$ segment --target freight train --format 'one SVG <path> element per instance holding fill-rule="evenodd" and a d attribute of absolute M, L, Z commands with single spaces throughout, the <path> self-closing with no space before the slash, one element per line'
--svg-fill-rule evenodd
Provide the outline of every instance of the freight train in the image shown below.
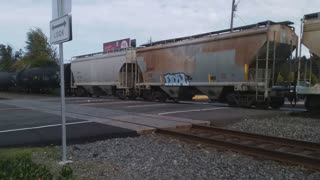
<path fill-rule="evenodd" d="M 81 96 L 82 95 L 112 95 L 124 99 L 132 99 L 141 98 L 152 101 L 181 100 L 190 100 L 195 95 L 202 94 L 207 95 L 212 101 L 226 102 L 231 106 L 269 108 L 267 107 L 278 108 L 282 106 L 287 92 L 280 88 L 275 88 L 278 84 L 276 76 L 280 71 L 279 66 L 292 58 L 292 54 L 298 45 L 298 37 L 295 33 L 295 29 L 290 21 L 280 22 L 265 21 L 255 24 L 224 30 L 144 44 L 137 48 L 128 46 L 117 49 L 109 49 L 104 52 L 84 55 L 73 57 L 70 64 L 65 65 L 66 94 Z M 50 76 L 50 87 L 57 87 L 58 82 L 57 76 L 59 73 L 57 68 Z M 34 73 L 24 87 L 33 88 L 33 80 L 39 80 Z M 16 86 L 21 86 L 21 73 L 19 73 Z M 116 44 L 128 44 L 126 39 L 126 43 L 114 42 Z M 43 82 L 49 78 L 42 78 Z M 36 83 L 41 85 L 40 81 Z"/>
<path fill-rule="evenodd" d="M 147 100 L 164 101 L 168 99 L 179 100 L 190 100 L 195 94 L 204 94 L 214 101 L 226 102 L 232 106 L 242 106 L 249 107 L 253 106 L 266 108 L 270 106 L 277 109 L 283 105 L 285 96 L 283 91 L 271 88 L 277 83 L 275 76 L 280 70 L 278 66 L 288 59 L 298 44 L 298 40 L 291 22 L 278 22 L 266 21 L 256 24 L 230 29 L 185 37 L 149 43 L 137 48 L 78 56 L 73 58 L 71 65 L 74 81 L 74 87 L 81 87 L 91 94 L 97 94 L 104 93 L 132 99 L 139 97 Z"/>

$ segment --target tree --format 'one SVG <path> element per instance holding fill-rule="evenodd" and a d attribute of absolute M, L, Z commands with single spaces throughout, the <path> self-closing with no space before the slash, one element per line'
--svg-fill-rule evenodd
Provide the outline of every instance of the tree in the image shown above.
<path fill-rule="evenodd" d="M 13 71 L 12 66 L 20 56 L 21 55 L 16 52 L 17 53 L 13 53 L 13 49 L 10 45 L 6 45 L 0 44 L 0 71 Z"/>
<path fill-rule="evenodd" d="M 288 80 L 290 82 L 294 82 L 296 80 L 295 76 L 295 72 L 290 72 L 288 75 L 287 81 Z"/>
<path fill-rule="evenodd" d="M 314 85 L 320 82 L 319 81 L 319 80 L 317 76 L 313 73 L 312 72 L 311 79 L 311 83 Z"/>
<path fill-rule="evenodd" d="M 280 72 L 279 71 L 276 82 L 279 83 L 283 83 L 284 81 L 284 79 Z"/>
<path fill-rule="evenodd" d="M 28 68 L 39 67 L 57 65 L 57 55 L 55 49 L 50 44 L 47 37 L 46 36 L 42 31 L 41 29 L 37 28 L 33 29 L 31 29 L 27 34 L 27 38 L 25 50 L 26 50 L 25 54 L 21 59 L 21 60 L 16 63 L 15 66 L 18 69 L 23 69 Z"/>
<path fill-rule="evenodd" d="M 313 54 L 312 53 L 310 59 L 312 59 L 313 65 L 313 73 L 315 73 L 315 74 L 319 79 L 320 77 L 320 59 L 317 55 Z"/>

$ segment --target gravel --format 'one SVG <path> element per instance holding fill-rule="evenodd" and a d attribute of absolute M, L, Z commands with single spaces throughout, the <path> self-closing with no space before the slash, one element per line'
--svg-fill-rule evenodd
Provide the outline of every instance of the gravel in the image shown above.
<path fill-rule="evenodd" d="M 237 179 L 255 179 L 259 180 L 268 179 L 306 179 L 310 180 L 315 179 L 320 179 L 320 172 L 306 169 L 296 166 L 289 166 L 273 161 L 260 159 L 227 151 L 220 151 L 213 148 L 198 144 L 184 142 L 158 135 L 151 135 L 134 138 L 113 139 L 86 144 L 69 146 L 68 153 L 73 162 L 72 166 L 78 179 L 141 179 L 161 179 L 165 180 L 176 179 Z M 41 154 L 34 157 L 41 157 Z"/>
<path fill-rule="evenodd" d="M 248 132 L 261 134 L 265 135 L 282 137 L 314 142 L 320 143 L 320 119 L 304 118 L 300 117 L 284 116 L 280 116 L 278 117 L 258 119 L 246 119 L 234 124 L 228 126 L 225 128 L 236 130 Z"/>

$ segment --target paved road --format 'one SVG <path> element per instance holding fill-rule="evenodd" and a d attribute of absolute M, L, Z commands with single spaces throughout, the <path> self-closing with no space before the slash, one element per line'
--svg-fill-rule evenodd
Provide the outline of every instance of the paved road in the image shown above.
<path fill-rule="evenodd" d="M 69 99 L 66 103 L 73 104 L 78 104 L 84 106 L 100 108 L 118 110 L 137 113 L 146 113 L 155 115 L 176 117 L 192 119 L 210 121 L 212 125 L 220 126 L 224 126 L 228 124 L 234 123 L 243 119 L 248 118 L 255 118 L 268 117 L 282 114 L 287 113 L 293 111 L 304 111 L 303 107 L 292 108 L 292 107 L 288 105 L 283 108 L 279 110 L 262 110 L 247 108 L 249 109 L 241 108 L 232 108 L 228 107 L 224 104 L 218 103 L 212 103 L 192 101 L 188 102 L 174 103 L 146 102 L 147 101 L 127 101 L 115 99 L 102 98 L 98 99 L 92 98 L 85 98 L 81 99 Z"/>
<path fill-rule="evenodd" d="M 288 106 L 280 110 L 258 110 L 252 109 L 230 108 L 223 104 L 196 101 L 175 103 L 165 102 L 167 103 L 139 101 L 121 100 L 114 98 L 98 98 L 66 97 L 67 109 L 67 134 L 69 143 L 78 142 L 83 142 L 114 137 L 138 136 L 139 130 L 151 130 L 157 127 L 176 127 L 186 125 L 190 123 L 210 121 L 212 125 L 223 126 L 248 118 L 265 117 L 286 113 L 290 111 L 300 111 L 305 110 L 301 107 L 297 108 L 292 108 Z M 59 97 L 32 96 L 21 99 L 16 94 L 14 100 L 6 100 L 11 98 L 10 97 L 0 100 L 0 146 L 16 146 L 27 145 L 50 144 L 60 144 L 61 136 L 61 124 Z"/>
<path fill-rule="evenodd" d="M 15 106 L 2 104 L 0 100 L 0 147 L 26 146 L 35 145 L 48 145 L 53 144 L 57 145 L 61 144 L 61 116 L 51 113 L 47 113 L 31 109 Z M 73 143 L 80 143 L 110 138 L 119 137 L 138 136 L 137 132 L 135 131 L 115 126 L 107 125 L 86 120 L 68 117 L 67 118 L 67 140 L 68 144 Z"/>

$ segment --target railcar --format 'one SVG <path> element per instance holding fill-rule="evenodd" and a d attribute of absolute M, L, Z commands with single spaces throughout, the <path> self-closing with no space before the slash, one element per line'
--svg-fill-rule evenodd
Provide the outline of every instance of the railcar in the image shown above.
<path fill-rule="evenodd" d="M 0 72 L 0 89 L 3 90 L 7 90 L 12 87 L 14 87 L 15 84 L 14 79 L 14 73 L 4 72 Z"/>
<path fill-rule="evenodd" d="M 40 67 L 23 70 L 19 72 L 16 73 L 15 82 L 16 80 L 16 85 L 19 89 L 30 92 L 46 92 L 52 89 L 60 88 L 59 84 L 60 80 L 59 79 L 59 68 L 55 66 L 53 67 Z"/>
<path fill-rule="evenodd" d="M 311 75 L 308 79 L 305 75 L 304 79 L 301 79 L 301 56 L 302 44 L 306 46 L 310 51 L 312 53 L 319 57 L 320 57 L 320 12 L 318 13 L 314 13 L 306 15 L 303 17 L 301 25 L 301 31 L 300 50 L 299 67 L 298 71 L 299 75 L 298 80 L 298 85 L 296 91 L 299 96 L 304 96 L 305 98 L 305 107 L 310 111 L 315 111 L 320 109 L 320 83 L 313 85 L 303 86 L 306 84 L 310 84 L 308 83 L 304 83 L 307 81 L 311 82 Z M 312 72 L 312 67 L 309 67 L 309 72 Z"/>
<path fill-rule="evenodd" d="M 298 38 L 292 25 L 292 22 L 282 22 L 276 23 L 271 21 L 267 21 L 252 25 L 208 33 L 192 36 L 161 41 L 142 45 L 144 48 L 137 49 L 137 58 L 136 62 L 142 73 L 142 80 L 137 82 L 136 86 L 141 96 L 146 96 L 146 98 L 164 100 L 169 97 L 173 99 L 190 99 L 194 94 L 203 93 L 213 100 L 226 102 L 230 105 L 235 106 L 257 106 L 266 108 L 270 105 L 275 108 L 282 106 L 284 102 L 284 93 L 271 88 L 277 83 L 275 76 L 280 69 L 276 67 L 288 60 L 298 44 Z"/>
<path fill-rule="evenodd" d="M 137 73 L 136 71 L 135 60 L 136 55 L 134 49 L 126 48 L 118 50 L 106 52 L 91 54 L 74 57 L 71 63 L 71 67 L 72 75 L 74 79 L 73 88 L 77 88 L 79 92 L 79 90 L 85 90 L 80 93 L 87 92 L 94 95 L 98 96 L 103 95 L 114 95 L 123 98 L 129 97 L 134 99 L 135 95 L 134 91 L 135 84 L 134 80 Z"/>

